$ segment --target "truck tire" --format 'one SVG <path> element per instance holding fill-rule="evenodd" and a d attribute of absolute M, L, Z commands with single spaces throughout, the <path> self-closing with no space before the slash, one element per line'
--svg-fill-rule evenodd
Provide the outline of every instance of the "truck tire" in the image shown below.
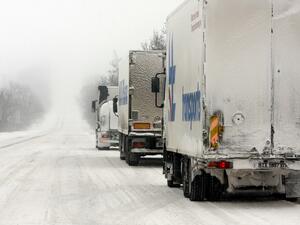
<path fill-rule="evenodd" d="M 223 186 L 220 181 L 216 177 L 212 176 L 209 174 L 205 174 L 206 176 L 206 199 L 209 201 L 218 201 L 220 200 L 224 189 L 223 190 Z"/>
<path fill-rule="evenodd" d="M 125 154 L 124 149 L 125 143 L 124 138 L 122 134 L 120 134 L 119 137 L 119 146 L 120 156 L 120 160 L 125 160 Z"/>
<path fill-rule="evenodd" d="M 130 152 L 129 151 L 127 155 L 128 155 L 127 159 L 128 158 L 127 162 L 129 166 L 137 166 L 139 163 L 139 156 L 136 154 Z"/>
<path fill-rule="evenodd" d="M 204 201 L 205 199 L 206 190 L 205 177 L 206 176 L 204 172 L 203 173 L 202 175 L 197 175 L 192 182 L 190 182 L 191 187 L 190 188 L 190 195 L 189 197 L 191 201 Z"/>
<path fill-rule="evenodd" d="M 293 203 L 298 201 L 300 199 L 298 198 L 286 198 L 286 201 L 293 202 Z"/>
<path fill-rule="evenodd" d="M 182 177 L 183 189 L 183 193 L 184 197 L 189 198 L 190 196 L 190 163 L 189 159 L 185 159 L 183 160 L 182 171 Z"/>
<path fill-rule="evenodd" d="M 129 164 L 129 156 L 128 141 L 128 137 L 124 135 L 123 138 L 124 143 L 123 146 L 123 150 L 125 158 L 126 163 Z"/>

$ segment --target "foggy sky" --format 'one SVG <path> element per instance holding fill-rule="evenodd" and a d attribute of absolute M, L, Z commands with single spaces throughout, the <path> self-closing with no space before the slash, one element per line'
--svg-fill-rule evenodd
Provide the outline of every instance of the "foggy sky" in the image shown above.
<path fill-rule="evenodd" d="M 68 89 L 70 93 L 76 89 L 80 89 L 80 84 L 83 78 L 97 74 L 104 74 L 107 70 L 114 51 L 120 56 L 124 55 L 129 49 L 140 49 L 140 43 L 149 39 L 154 29 L 160 29 L 169 13 L 173 11 L 183 0 L 65 0 L 0 0 L 0 83 L 5 80 L 14 79 L 25 82 L 30 83 L 34 76 L 46 78 L 46 82 L 53 84 L 55 92 L 58 96 L 61 90 Z"/>

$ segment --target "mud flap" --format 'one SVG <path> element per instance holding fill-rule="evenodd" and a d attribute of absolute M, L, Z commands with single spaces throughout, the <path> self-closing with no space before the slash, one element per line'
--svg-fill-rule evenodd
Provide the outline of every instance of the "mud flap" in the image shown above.
<path fill-rule="evenodd" d="M 300 171 L 293 171 L 295 172 L 291 172 L 286 179 L 286 197 L 289 198 L 300 198 Z"/>

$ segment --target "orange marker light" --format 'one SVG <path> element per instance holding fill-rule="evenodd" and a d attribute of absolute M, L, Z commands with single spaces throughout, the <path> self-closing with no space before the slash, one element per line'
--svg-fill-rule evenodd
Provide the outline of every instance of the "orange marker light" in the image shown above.
<path fill-rule="evenodd" d="M 151 128 L 151 124 L 149 123 L 143 123 L 139 122 L 137 123 L 133 123 L 133 128 L 136 129 L 150 129 Z"/>

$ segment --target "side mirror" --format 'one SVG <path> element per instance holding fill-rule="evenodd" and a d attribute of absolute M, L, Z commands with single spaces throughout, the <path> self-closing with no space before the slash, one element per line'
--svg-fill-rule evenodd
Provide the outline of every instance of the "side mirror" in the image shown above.
<path fill-rule="evenodd" d="M 151 85 L 152 93 L 159 93 L 160 91 L 160 79 L 157 77 L 153 77 L 151 81 Z"/>
<path fill-rule="evenodd" d="M 115 115 L 118 111 L 118 99 L 119 98 L 115 97 L 113 99 L 113 111 Z"/>
<path fill-rule="evenodd" d="M 97 100 L 93 100 L 95 101 L 92 101 L 92 112 L 95 113 L 96 112 L 96 108 Z"/>

